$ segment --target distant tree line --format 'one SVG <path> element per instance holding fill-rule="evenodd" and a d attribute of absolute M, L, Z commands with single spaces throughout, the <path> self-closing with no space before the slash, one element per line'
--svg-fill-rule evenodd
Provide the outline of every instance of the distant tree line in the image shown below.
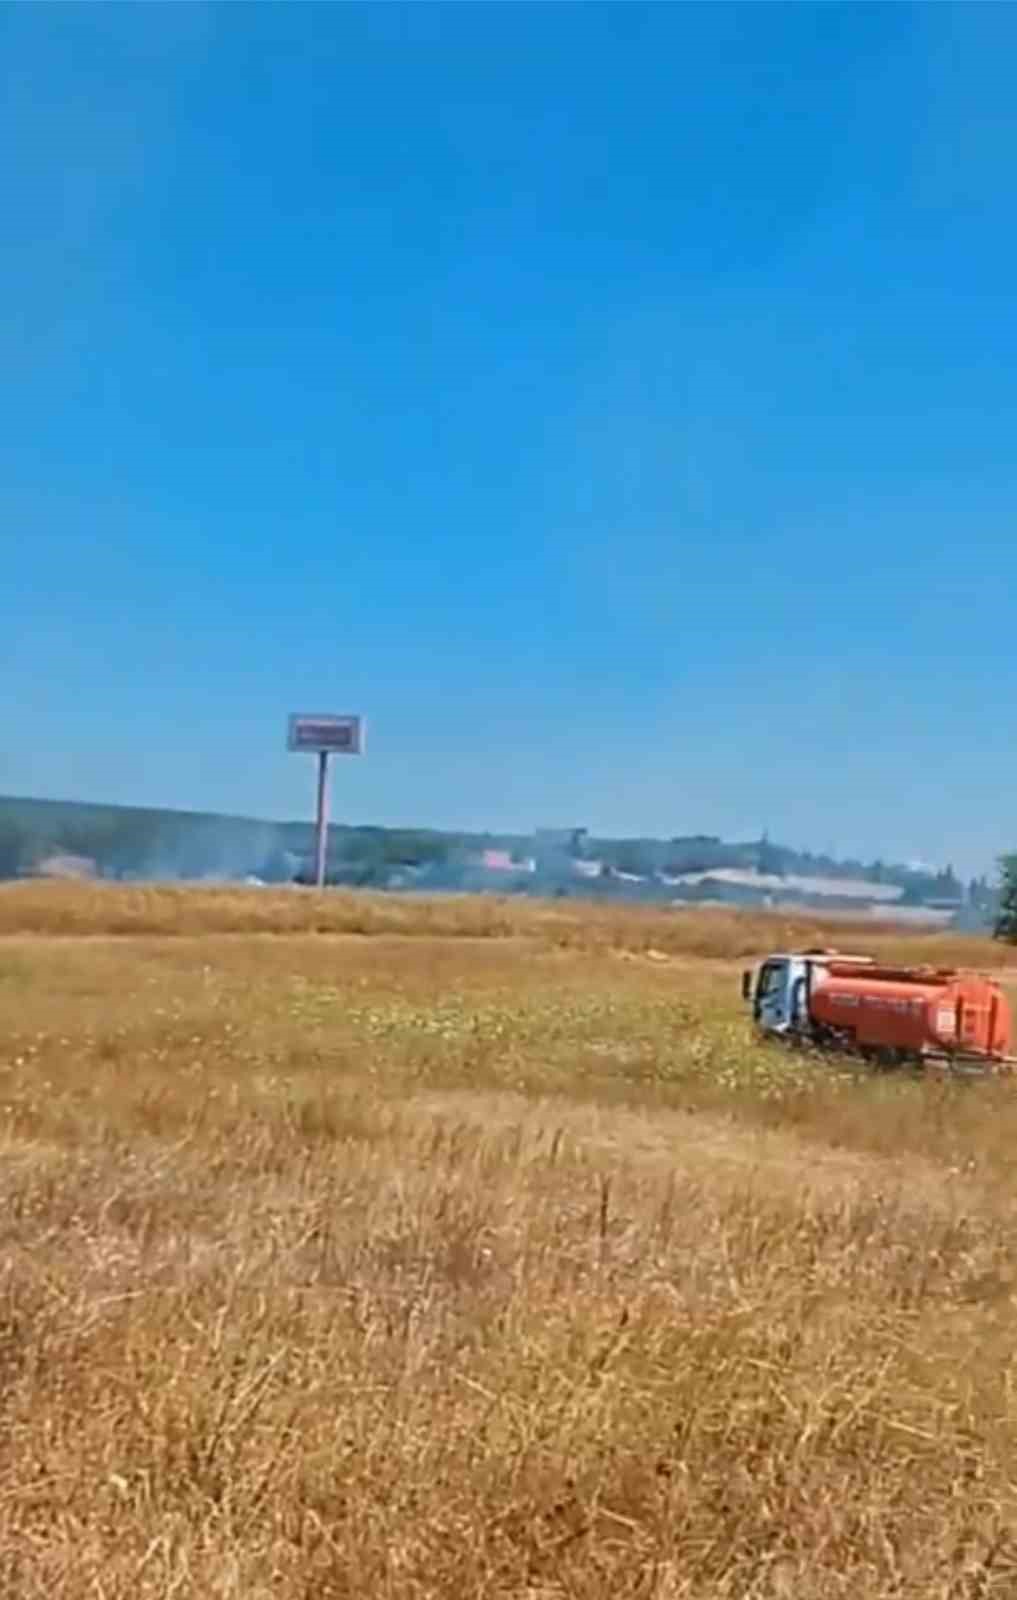
<path fill-rule="evenodd" d="M 840 860 L 775 844 L 766 837 L 756 841 L 726 842 L 715 836 L 702 835 L 676 838 L 669 841 L 645 840 L 595 841 L 597 855 L 615 870 L 645 875 L 660 870 L 671 876 L 735 869 L 782 877 L 796 875 L 863 880 L 901 888 L 903 904 L 919 904 L 933 900 L 962 902 L 970 891 L 950 865 L 936 873 L 878 861 Z"/>
<path fill-rule="evenodd" d="M 256 877 L 265 882 L 298 881 L 314 847 L 311 826 L 301 823 L 275 824 L 209 814 L 79 805 L 73 803 L 0 799 L 0 879 L 36 874 L 57 858 L 75 857 L 101 877 L 117 879 L 142 877 L 159 878 Z M 329 873 L 356 877 L 365 882 L 378 881 L 394 868 L 444 863 L 463 845 L 464 836 L 427 831 L 333 826 L 328 834 Z"/>
<path fill-rule="evenodd" d="M 313 849 L 312 827 L 306 823 L 269 823 L 212 814 L 0 798 L 0 879 L 35 873 L 56 856 L 81 857 L 100 876 L 110 878 L 254 878 L 273 883 L 308 880 Z M 706 873 L 727 867 L 783 876 L 799 874 L 836 878 L 853 877 L 899 886 L 904 904 L 963 900 L 991 916 L 996 910 L 996 890 L 983 879 L 964 887 L 951 866 L 934 873 L 881 862 L 842 861 L 776 844 L 768 839 L 728 843 L 712 835 L 677 836 L 671 839 L 577 839 L 569 848 L 601 861 L 604 871 L 649 878 L 655 874 Z M 499 848 L 521 861 L 533 853 L 532 837 L 336 825 L 329 832 L 327 870 L 330 881 L 369 885 L 387 883 L 406 869 L 446 869 L 449 879 L 484 848 Z"/>

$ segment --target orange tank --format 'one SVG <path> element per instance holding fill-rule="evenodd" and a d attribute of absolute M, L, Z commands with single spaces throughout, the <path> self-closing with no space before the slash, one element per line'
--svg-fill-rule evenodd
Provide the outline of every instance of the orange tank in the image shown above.
<path fill-rule="evenodd" d="M 834 961 L 815 972 L 808 1006 L 813 1025 L 841 1036 L 862 1050 L 892 1051 L 907 1056 L 974 1056 L 996 1059 L 1008 1056 L 1011 1039 L 1011 1018 L 1008 1000 L 998 982 L 975 973 L 927 968 L 897 968 L 875 965 L 863 967 Z"/>

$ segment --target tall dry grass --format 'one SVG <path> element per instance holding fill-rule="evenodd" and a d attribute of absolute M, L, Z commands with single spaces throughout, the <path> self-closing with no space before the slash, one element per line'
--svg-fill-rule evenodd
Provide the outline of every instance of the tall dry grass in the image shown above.
<path fill-rule="evenodd" d="M 404 939 L 7 939 L 0 948 L 0 1438 L 0 1594 L 58 1600 L 221 1597 L 548 1600 L 978 1599 L 1017 1593 L 1013 1336 L 1017 1256 L 1013 1225 L 1017 1091 L 825 1074 L 747 1043 L 730 970 L 532 941 Z"/>
<path fill-rule="evenodd" d="M 143 886 L 36 881 L 0 884 L 0 934 L 177 936 L 209 934 L 337 935 L 475 938 L 528 938 L 576 949 L 622 948 L 719 959 L 748 957 L 776 948 L 792 948 L 817 943 L 844 948 L 861 945 L 875 953 L 920 961 L 1003 967 L 1017 964 L 1017 950 L 989 939 L 950 932 L 931 932 L 869 919 L 825 921 L 817 916 L 715 909 L 656 908 L 569 900 L 536 901 L 520 896 L 382 894 L 362 891 L 312 891 L 237 887 Z"/>

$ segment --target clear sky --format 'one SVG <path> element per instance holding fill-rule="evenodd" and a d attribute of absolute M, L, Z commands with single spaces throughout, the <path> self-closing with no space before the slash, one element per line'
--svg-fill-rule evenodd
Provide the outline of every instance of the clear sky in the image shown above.
<path fill-rule="evenodd" d="M 975 5 L 639 5 L 7 5 L 0 8 L 0 135 L 5 153 L 0 229 L 2 791 L 288 816 L 310 809 L 313 764 L 283 749 L 289 710 L 363 710 L 370 722 L 370 756 L 336 766 L 336 815 L 356 821 L 518 829 L 576 823 L 607 833 L 756 832 L 819 848 L 980 868 L 1017 839 L 1017 207 L 1017 9 Z"/>

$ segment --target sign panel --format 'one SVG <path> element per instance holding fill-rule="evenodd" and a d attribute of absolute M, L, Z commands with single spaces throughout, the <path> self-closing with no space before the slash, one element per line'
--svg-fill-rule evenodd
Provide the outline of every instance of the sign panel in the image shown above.
<path fill-rule="evenodd" d="M 364 723 L 360 715 L 294 714 L 289 718 L 288 747 L 290 751 L 347 755 L 361 755 L 364 749 Z"/>

